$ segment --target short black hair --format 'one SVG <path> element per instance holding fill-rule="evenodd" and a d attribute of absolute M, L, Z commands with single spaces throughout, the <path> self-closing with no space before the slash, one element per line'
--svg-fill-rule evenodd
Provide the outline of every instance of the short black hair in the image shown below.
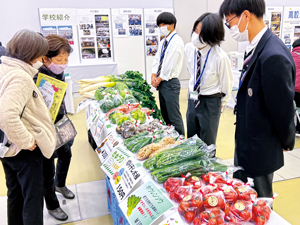
<path fill-rule="evenodd" d="M 263 18 L 264 12 L 265 14 L 265 8 L 266 8 L 264 0 L 224 0 L 219 10 L 219 14 L 222 19 L 225 16 L 231 15 L 235 14 L 235 15 L 239 16 L 246 10 L 247 10 L 251 13 L 252 13 L 258 18 Z"/>
<path fill-rule="evenodd" d="M 172 13 L 168 12 L 161 12 L 163 13 L 159 14 L 156 21 L 158 27 L 161 24 L 167 24 L 169 25 L 174 24 L 174 29 L 176 26 L 177 21 L 176 18 Z"/>
<path fill-rule="evenodd" d="M 298 47 L 300 46 L 300 38 L 299 38 L 295 41 L 294 42 L 292 45 L 293 48 Z"/>
<path fill-rule="evenodd" d="M 203 41 L 211 46 L 220 45 L 221 41 L 225 41 L 224 40 L 225 33 L 222 19 L 216 14 L 212 13 L 205 13 L 199 17 L 194 23 L 192 33 L 193 33 L 200 22 L 202 23 L 202 28 L 199 37 L 200 42 L 201 41 L 201 37 Z"/>

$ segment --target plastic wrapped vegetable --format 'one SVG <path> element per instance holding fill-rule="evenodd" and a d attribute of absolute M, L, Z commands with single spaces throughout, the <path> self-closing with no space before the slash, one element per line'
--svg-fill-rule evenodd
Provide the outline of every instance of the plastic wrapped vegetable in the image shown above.
<path fill-rule="evenodd" d="M 156 157 L 155 164 L 151 167 L 156 168 L 161 168 L 166 166 L 172 164 L 184 161 L 190 159 L 198 157 L 205 157 L 210 150 L 206 147 L 208 146 L 200 139 L 195 137 L 193 137 L 186 140 L 186 141 L 179 145 L 173 148 L 166 151 L 164 151 L 155 156 Z"/>
<path fill-rule="evenodd" d="M 127 90 L 128 88 L 128 87 L 125 83 L 121 82 L 117 82 L 115 86 L 114 87 L 115 90 L 119 90 L 118 91 L 120 94 L 121 96 L 121 91 L 123 90 Z M 124 95 L 125 97 L 126 92 Z"/>
<path fill-rule="evenodd" d="M 104 92 L 102 92 L 106 89 L 104 87 L 100 87 L 95 91 L 95 95 L 94 96 L 97 101 L 100 101 L 104 99 Z"/>
<path fill-rule="evenodd" d="M 122 125 L 124 123 L 122 122 L 129 121 L 134 122 L 134 119 L 129 116 L 125 115 L 121 115 L 123 116 L 117 118 L 116 121 L 118 126 Z"/>
<path fill-rule="evenodd" d="M 116 90 L 115 95 L 112 96 L 112 100 L 114 104 L 114 107 L 117 107 L 123 104 L 124 102 L 123 98 L 119 95 L 118 96 L 118 92 Z"/>
<path fill-rule="evenodd" d="M 113 101 L 109 100 L 106 96 L 102 101 L 104 102 L 101 102 L 100 109 L 105 113 L 106 113 L 113 108 L 114 108 L 114 104 Z"/>
<path fill-rule="evenodd" d="M 114 88 L 106 88 L 104 92 L 107 94 L 114 95 L 116 91 Z"/>
<path fill-rule="evenodd" d="M 124 113 L 120 111 L 116 111 L 112 112 L 109 116 L 109 120 L 112 122 L 110 123 L 116 124 L 118 119 L 118 118 L 124 115 Z"/>
<path fill-rule="evenodd" d="M 138 108 L 135 110 L 130 112 L 130 114 L 136 121 L 140 121 L 141 125 L 142 124 L 146 122 L 146 114 Z"/>
<path fill-rule="evenodd" d="M 127 104 L 138 103 L 138 100 L 131 95 L 127 92 L 124 98 L 124 102 Z"/>

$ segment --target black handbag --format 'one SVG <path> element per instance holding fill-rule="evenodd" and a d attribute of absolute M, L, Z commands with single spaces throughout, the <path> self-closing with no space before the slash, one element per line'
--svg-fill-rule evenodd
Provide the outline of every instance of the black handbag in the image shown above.
<path fill-rule="evenodd" d="M 67 115 L 64 115 L 62 119 L 57 122 L 54 126 L 55 126 L 57 141 L 56 145 L 56 149 L 57 149 L 64 145 L 71 140 L 74 139 L 77 134 L 77 132 L 74 125 Z"/>

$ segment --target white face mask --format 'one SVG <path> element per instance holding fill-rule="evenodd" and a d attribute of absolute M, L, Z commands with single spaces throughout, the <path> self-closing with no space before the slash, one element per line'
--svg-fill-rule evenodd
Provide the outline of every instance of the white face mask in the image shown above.
<path fill-rule="evenodd" d="M 38 70 L 42 65 L 43 67 L 43 63 L 38 60 L 36 61 L 38 62 L 32 63 L 32 67 Z"/>
<path fill-rule="evenodd" d="M 191 40 L 192 38 L 192 42 L 196 48 L 201 49 L 205 47 L 206 46 L 208 45 L 204 42 L 202 43 L 201 41 L 200 43 L 199 36 L 197 33 L 193 32 L 192 36 Z"/>
<path fill-rule="evenodd" d="M 233 39 L 234 39 L 239 42 L 249 41 L 248 31 L 247 29 L 249 21 L 246 26 L 245 31 L 241 32 L 239 30 L 239 28 L 238 28 L 243 15 L 243 12 L 239 21 L 238 25 L 235 25 L 230 28 L 229 31 Z"/>
<path fill-rule="evenodd" d="M 169 35 L 170 31 L 170 30 L 167 29 L 167 26 L 161 26 L 160 29 L 160 34 L 161 36 L 165 36 L 165 37 Z"/>

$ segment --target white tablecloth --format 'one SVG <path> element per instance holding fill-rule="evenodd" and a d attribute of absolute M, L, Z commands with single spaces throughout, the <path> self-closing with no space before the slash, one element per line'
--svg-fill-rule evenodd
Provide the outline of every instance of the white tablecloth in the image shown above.
<path fill-rule="evenodd" d="M 289 223 L 276 213 L 277 212 L 272 211 L 270 218 L 270 220 L 265 224 L 268 225 L 290 225 L 290 223 Z M 108 129 L 107 130 L 105 124 L 101 134 L 96 136 L 95 139 L 97 139 L 97 145 L 99 146 L 100 144 L 110 132 L 116 133 L 114 134 L 117 135 L 116 130 L 117 125 L 113 125 Z M 151 225 L 157 225 L 170 216 L 177 212 L 178 204 L 177 206 L 175 202 L 175 207 L 174 207 L 168 211 L 162 216 Z M 143 169 L 145 175 L 136 185 L 131 192 L 132 192 L 137 189 L 137 188 L 143 184 L 148 182 L 149 180 L 153 180 L 150 174 L 151 173 L 144 168 Z M 88 118 L 90 114 L 93 109 L 93 105 L 91 105 L 86 108 L 86 118 Z M 157 186 L 158 187 L 163 188 L 163 185 L 158 183 L 154 182 Z M 93 130 L 93 128 L 92 127 L 91 131 L 94 136 Z M 188 225 L 187 223 L 183 222 L 184 225 Z"/>

